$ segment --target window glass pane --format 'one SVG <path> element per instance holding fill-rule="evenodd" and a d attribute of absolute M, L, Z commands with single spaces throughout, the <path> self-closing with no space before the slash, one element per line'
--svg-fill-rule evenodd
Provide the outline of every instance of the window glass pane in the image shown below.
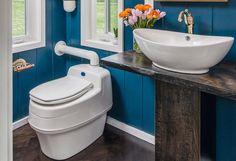
<path fill-rule="evenodd" d="M 12 22 L 13 20 L 12 25 L 12 33 L 13 37 L 21 36 L 25 35 L 26 32 L 24 31 L 26 30 L 25 19 L 26 15 L 25 17 L 25 0 L 12 0 Z"/>
<path fill-rule="evenodd" d="M 97 13 L 96 14 L 97 24 L 96 29 L 97 27 L 97 34 L 103 34 L 105 31 L 105 0 L 97 0 L 97 4 L 96 9 Z"/>
<path fill-rule="evenodd" d="M 109 32 L 113 32 L 113 28 L 117 28 L 118 26 L 118 0 L 97 0 L 96 13 L 97 27 L 96 25 L 97 30 L 97 32 L 96 30 L 97 35 L 107 34 Z"/>
<path fill-rule="evenodd" d="M 109 32 L 113 32 L 113 28 L 117 28 L 118 26 L 118 0 L 110 0 L 110 27 Z"/>

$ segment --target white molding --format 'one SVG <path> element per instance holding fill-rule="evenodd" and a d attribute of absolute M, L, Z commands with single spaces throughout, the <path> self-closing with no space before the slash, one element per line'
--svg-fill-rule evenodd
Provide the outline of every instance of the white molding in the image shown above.
<path fill-rule="evenodd" d="M 12 56 L 11 52 L 12 44 L 12 36 L 11 11 L 11 0 L 1 0 L 0 11 L 0 66 L 0 76 L 1 74 L 0 83 L 0 161 L 12 161 L 12 156 L 13 152 L 12 151 Z"/>
<path fill-rule="evenodd" d="M 45 14 L 46 11 L 45 0 L 35 0 L 31 1 L 27 1 L 26 14 L 26 24 L 27 32 L 25 36 L 23 36 L 23 41 L 19 41 L 21 42 L 17 44 L 18 43 L 13 44 L 12 48 L 12 52 L 14 53 L 18 53 L 24 51 L 30 50 L 38 48 L 45 47 L 46 43 L 46 39 L 45 20 L 46 19 Z M 13 38 L 13 42 L 15 39 L 19 39 L 17 38 Z"/>
<path fill-rule="evenodd" d="M 124 49 L 124 32 L 124 27 L 122 19 L 118 19 L 118 45 L 111 44 L 113 43 L 111 42 L 107 42 L 94 38 L 96 27 L 96 8 L 95 3 L 96 5 L 96 0 L 81 0 L 81 45 L 98 49 L 115 52 L 122 52 Z M 119 12 L 121 12 L 124 8 L 124 0 L 118 0 L 119 5 L 118 7 L 118 11 L 117 16 Z"/>
<path fill-rule="evenodd" d="M 28 116 L 25 117 L 13 123 L 13 130 L 15 130 L 27 124 L 28 124 Z"/>
<path fill-rule="evenodd" d="M 108 124 L 121 130 L 138 138 L 154 145 L 155 145 L 155 136 L 152 135 L 142 131 L 138 129 L 121 122 L 108 116 L 107 119 L 107 124 Z"/>

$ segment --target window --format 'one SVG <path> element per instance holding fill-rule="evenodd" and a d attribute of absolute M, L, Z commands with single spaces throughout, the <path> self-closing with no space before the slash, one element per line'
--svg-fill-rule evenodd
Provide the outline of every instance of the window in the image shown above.
<path fill-rule="evenodd" d="M 26 32 L 25 29 L 26 31 L 25 20 L 26 16 L 25 15 L 25 9 L 26 5 L 25 4 L 25 0 L 13 0 L 12 2 L 13 8 L 12 12 L 13 18 L 12 16 L 13 22 L 12 21 L 13 28 L 12 26 L 13 30 L 12 33 L 13 37 L 18 37 L 25 36 Z"/>
<path fill-rule="evenodd" d="M 81 44 L 85 46 L 92 47 L 105 50 L 116 52 L 120 52 L 123 51 L 123 27 L 122 20 L 118 18 L 118 13 L 123 10 L 123 0 L 84 0 L 86 1 L 81 1 Z"/>
<path fill-rule="evenodd" d="M 118 11 L 118 0 L 97 0 L 96 11 L 97 23 L 96 21 L 97 27 L 97 31 L 96 31 L 98 35 L 101 34 L 107 34 L 113 32 L 113 29 L 118 27 L 118 15 L 117 17 Z"/>
<path fill-rule="evenodd" d="M 12 25 L 13 47 L 13 53 L 29 50 L 37 48 L 44 47 L 45 45 L 45 0 L 12 0 Z"/>

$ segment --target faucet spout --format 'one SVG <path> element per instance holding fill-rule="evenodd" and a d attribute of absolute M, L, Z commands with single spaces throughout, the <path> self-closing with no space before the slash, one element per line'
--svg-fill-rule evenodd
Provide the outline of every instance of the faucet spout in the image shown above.
<path fill-rule="evenodd" d="M 184 12 L 185 11 L 182 11 L 179 13 L 178 20 L 180 22 L 184 21 L 183 20 L 183 17 L 182 19 Z"/>
<path fill-rule="evenodd" d="M 181 22 L 183 21 L 183 17 L 184 19 L 184 21 L 186 25 L 188 30 L 189 35 L 190 34 L 193 34 L 194 22 L 194 18 L 191 13 L 191 12 L 188 11 L 188 9 L 184 9 L 186 10 L 180 12 L 178 17 L 178 21 Z"/>

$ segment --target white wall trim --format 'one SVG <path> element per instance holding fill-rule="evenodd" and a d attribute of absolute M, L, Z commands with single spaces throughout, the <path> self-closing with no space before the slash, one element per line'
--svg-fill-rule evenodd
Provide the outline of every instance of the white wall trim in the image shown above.
<path fill-rule="evenodd" d="M 121 122 L 108 116 L 107 119 L 107 124 L 108 124 L 121 130 L 140 139 L 145 141 L 154 145 L 155 143 L 155 136 L 152 135 L 142 131 L 138 129 Z M 21 118 L 23 119 L 17 121 L 13 123 L 13 130 L 15 130 L 27 124 L 28 122 L 28 116 L 24 118 Z"/>
<path fill-rule="evenodd" d="M 28 124 L 28 116 L 25 117 L 13 123 L 13 130 L 15 130 L 27 124 Z"/>
<path fill-rule="evenodd" d="M 12 153 L 13 155 L 12 148 L 12 57 L 11 50 L 12 42 L 11 11 L 11 0 L 1 0 L 0 11 L 0 66 L 0 76 L 1 74 L 0 83 L 0 161 L 12 161 Z"/>
<path fill-rule="evenodd" d="M 108 116 L 107 119 L 107 124 L 108 124 L 121 130 L 136 137 L 145 141 L 154 145 L 155 145 L 155 136 L 149 134 L 138 129 L 121 122 Z"/>

